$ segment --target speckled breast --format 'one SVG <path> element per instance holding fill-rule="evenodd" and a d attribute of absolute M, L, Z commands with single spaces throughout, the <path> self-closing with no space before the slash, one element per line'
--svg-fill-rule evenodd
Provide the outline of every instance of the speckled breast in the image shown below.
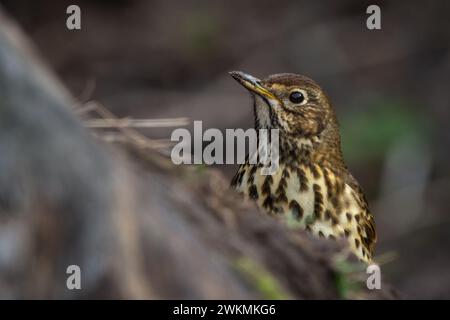
<path fill-rule="evenodd" d="M 270 214 L 285 218 L 290 226 L 303 228 L 318 236 L 330 238 L 342 237 L 347 239 L 353 252 L 364 261 L 370 261 L 372 256 L 371 247 L 371 230 L 366 230 L 374 224 L 372 218 L 367 211 L 365 203 L 351 187 L 340 179 L 331 169 L 322 167 L 316 164 L 300 164 L 295 167 L 281 164 L 276 173 L 272 175 L 261 175 L 262 166 L 245 164 L 240 167 L 232 183 L 233 187 L 244 194 L 246 198 L 252 199 L 257 202 L 258 206 L 264 209 Z"/>

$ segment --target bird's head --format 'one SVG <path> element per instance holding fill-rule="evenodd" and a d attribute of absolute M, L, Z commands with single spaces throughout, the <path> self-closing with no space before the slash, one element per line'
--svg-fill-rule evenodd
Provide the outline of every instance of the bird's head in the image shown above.
<path fill-rule="evenodd" d="M 307 145 L 318 151 L 326 152 L 339 158 L 341 158 L 339 129 L 335 113 L 328 98 L 321 88 L 312 80 L 305 76 L 287 73 L 272 75 L 262 80 L 240 71 L 234 71 L 229 74 L 242 85 L 249 90 L 254 98 L 255 123 L 256 129 L 280 129 L 280 138 L 294 143 L 295 146 Z"/>

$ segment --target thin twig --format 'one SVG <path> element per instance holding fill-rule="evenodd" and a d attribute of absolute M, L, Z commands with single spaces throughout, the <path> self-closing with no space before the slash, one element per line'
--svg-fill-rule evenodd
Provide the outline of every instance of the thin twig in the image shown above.
<path fill-rule="evenodd" d="M 101 134 L 102 139 L 112 142 L 125 142 L 132 143 L 139 148 L 146 149 L 146 148 L 154 150 L 165 156 L 168 156 L 167 148 L 174 144 L 168 140 L 155 140 L 149 138 L 135 130 L 136 127 L 156 127 L 179 126 L 185 125 L 189 122 L 187 118 L 161 119 L 145 119 L 143 120 L 121 119 L 116 116 L 101 104 L 95 101 L 91 101 L 84 105 L 81 110 L 94 111 L 102 118 L 86 120 L 87 126 L 94 128 L 115 128 L 121 133 L 113 135 L 111 133 L 105 134 Z"/>
<path fill-rule="evenodd" d="M 175 127 L 184 126 L 188 124 L 188 119 L 186 118 L 155 119 L 136 119 L 124 118 L 120 119 L 114 118 L 104 118 L 102 119 L 92 119 L 85 121 L 85 125 L 92 128 L 148 128 L 171 127 Z"/>

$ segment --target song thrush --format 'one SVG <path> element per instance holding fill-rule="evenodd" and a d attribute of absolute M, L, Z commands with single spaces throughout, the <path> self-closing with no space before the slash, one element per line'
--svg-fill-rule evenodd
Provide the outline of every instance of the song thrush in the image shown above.
<path fill-rule="evenodd" d="M 283 216 L 316 235 L 333 239 L 340 237 L 346 238 L 356 256 L 367 263 L 371 262 L 376 238 L 374 219 L 369 211 L 366 199 L 358 183 L 348 170 L 344 162 L 341 150 L 339 127 L 334 110 L 328 98 L 321 88 L 312 80 L 302 75 L 290 74 L 276 74 L 261 80 L 242 72 L 230 72 L 232 77 L 251 92 L 254 100 L 255 129 L 279 129 L 279 169 L 272 175 L 261 175 L 261 164 L 250 164 L 247 157 L 246 163 L 240 166 L 232 181 L 232 186 L 247 197 L 256 201 L 258 206 L 266 210 L 269 214 Z"/>

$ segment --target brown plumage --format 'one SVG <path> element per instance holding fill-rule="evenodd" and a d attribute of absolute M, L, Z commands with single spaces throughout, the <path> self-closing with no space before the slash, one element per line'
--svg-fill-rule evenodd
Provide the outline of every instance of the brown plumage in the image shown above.
<path fill-rule="evenodd" d="M 261 175 L 261 164 L 251 164 L 247 162 L 241 166 L 232 181 L 232 186 L 247 197 L 256 201 L 258 205 L 272 215 L 285 216 L 290 222 L 319 236 L 333 239 L 342 237 L 347 239 L 352 250 L 358 258 L 366 262 L 371 262 L 376 238 L 374 219 L 369 211 L 366 199 L 360 187 L 345 165 L 341 150 L 339 128 L 335 113 L 328 98 L 321 88 L 312 80 L 304 76 L 293 74 L 277 74 L 261 80 L 241 72 L 231 72 L 232 76 L 252 93 L 254 99 L 255 129 L 279 129 L 280 143 L 279 169 L 272 175 Z"/>

